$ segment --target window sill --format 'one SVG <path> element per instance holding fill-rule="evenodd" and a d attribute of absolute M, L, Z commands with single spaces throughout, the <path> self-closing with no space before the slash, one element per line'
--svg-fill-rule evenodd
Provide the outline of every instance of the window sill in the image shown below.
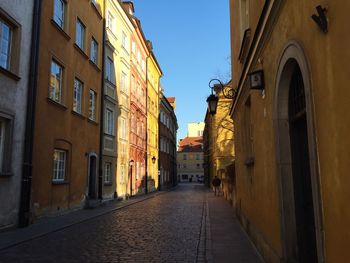
<path fill-rule="evenodd" d="M 82 119 L 83 120 L 85 120 L 87 118 L 80 113 L 73 110 L 72 111 L 71 110 L 72 114 Z"/>
<path fill-rule="evenodd" d="M 13 173 L 9 172 L 0 172 L 0 178 L 8 177 L 12 177 L 13 175 Z"/>
<path fill-rule="evenodd" d="M 99 11 L 97 4 L 98 6 L 97 2 L 95 5 L 92 1 L 91 3 L 90 1 L 91 5 L 97 14 L 101 21 L 102 17 L 100 10 Z"/>
<path fill-rule="evenodd" d="M 51 21 L 51 22 L 54 27 L 69 41 L 71 39 L 70 37 L 65 30 L 60 27 L 52 18 Z"/>
<path fill-rule="evenodd" d="M 65 185 L 69 184 L 69 181 L 52 181 L 52 185 Z"/>
<path fill-rule="evenodd" d="M 94 62 L 90 59 L 89 58 L 89 63 L 99 72 L 101 72 L 101 70 L 95 62 Z"/>
<path fill-rule="evenodd" d="M 0 66 L 0 72 L 16 81 L 19 81 L 21 78 L 16 74 L 7 69 L 4 68 Z"/>
<path fill-rule="evenodd" d="M 98 126 L 99 125 L 97 121 L 95 120 L 89 119 L 88 117 L 88 122 L 96 126 Z"/>
<path fill-rule="evenodd" d="M 106 83 L 107 83 L 112 86 L 115 87 L 116 87 L 116 84 L 112 82 L 106 78 L 105 79 Z"/>
<path fill-rule="evenodd" d="M 48 102 L 56 106 L 57 106 L 63 110 L 67 110 L 67 107 L 64 105 L 58 102 L 57 102 L 54 100 L 48 97 L 47 100 Z"/>
<path fill-rule="evenodd" d="M 89 59 L 88 55 L 83 51 L 85 50 L 83 50 L 75 43 L 74 42 L 74 47 L 75 47 L 78 52 L 79 50 L 79 52 L 84 58 L 88 60 Z"/>

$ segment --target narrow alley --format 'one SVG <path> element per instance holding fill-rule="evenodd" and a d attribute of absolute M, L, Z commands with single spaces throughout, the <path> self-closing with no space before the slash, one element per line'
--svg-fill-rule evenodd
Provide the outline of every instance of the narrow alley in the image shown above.
<path fill-rule="evenodd" d="M 262 262 L 246 235 L 234 218 L 234 212 L 231 206 L 220 196 L 216 196 L 202 184 L 180 184 L 175 190 L 139 197 L 140 200 L 134 199 L 133 203 L 116 209 L 114 203 L 101 208 L 90 210 L 82 210 L 52 219 L 49 226 L 56 225 L 57 229 L 51 228 L 44 233 L 48 224 L 43 220 L 24 229 L 16 229 L 0 236 L 0 262 L 238 262 L 250 263 Z M 61 224 L 65 221 L 70 222 L 69 216 L 78 218 L 75 223 Z M 103 214 L 98 215 L 99 211 L 103 210 Z M 39 236 L 35 233 L 43 231 Z M 22 240 L 24 235 L 28 240 Z M 6 240 L 13 242 L 6 244 Z M 127 203 L 128 201 L 118 203 Z"/>

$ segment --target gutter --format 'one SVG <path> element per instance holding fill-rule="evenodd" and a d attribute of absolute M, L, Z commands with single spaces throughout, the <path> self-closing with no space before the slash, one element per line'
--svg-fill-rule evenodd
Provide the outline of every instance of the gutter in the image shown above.
<path fill-rule="evenodd" d="M 41 0 L 34 0 L 33 17 L 32 28 L 31 51 L 29 70 L 28 90 L 27 97 L 27 111 L 24 144 L 24 151 L 22 173 L 21 190 L 18 227 L 25 227 L 29 225 L 30 217 L 31 190 L 32 184 L 32 171 L 33 147 L 35 123 L 36 98 L 37 96 L 37 78 L 39 55 L 40 27 L 41 6 L 42 2 Z"/>

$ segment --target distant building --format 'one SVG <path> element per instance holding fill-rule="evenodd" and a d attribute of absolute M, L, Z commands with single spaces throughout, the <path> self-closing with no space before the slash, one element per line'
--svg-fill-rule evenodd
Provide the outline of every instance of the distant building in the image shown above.
<path fill-rule="evenodd" d="M 197 137 L 186 137 L 180 141 L 177 153 L 177 173 L 179 182 L 204 182 L 203 156 L 203 139 L 202 135 Z"/>
<path fill-rule="evenodd" d="M 176 136 L 178 127 L 177 120 L 175 113 L 173 108 L 161 90 L 160 99 L 159 130 L 159 188 L 162 189 L 173 187 L 177 184 L 177 180 L 176 147 Z"/>
<path fill-rule="evenodd" d="M 188 123 L 188 131 L 187 136 L 190 137 L 194 137 L 203 136 L 204 126 L 205 128 L 205 123 L 203 122 L 194 122 L 192 123 Z"/>
<path fill-rule="evenodd" d="M 29 70 L 32 66 L 30 63 L 32 31 L 33 13 L 34 1 L 32 0 L 18 2 L 11 0 L 1 0 L 0 3 L 0 108 L 0 214 L 0 229 L 16 225 L 18 221 L 18 215 L 20 208 L 20 196 L 21 190 L 22 172 L 26 170 L 23 164 L 23 155 L 25 139 L 27 94 L 30 87 L 31 90 L 33 86 L 28 87 L 29 83 Z"/>

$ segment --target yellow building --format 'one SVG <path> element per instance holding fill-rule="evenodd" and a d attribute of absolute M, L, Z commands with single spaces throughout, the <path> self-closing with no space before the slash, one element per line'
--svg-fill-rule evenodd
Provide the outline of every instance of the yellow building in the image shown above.
<path fill-rule="evenodd" d="M 204 143 L 204 162 L 206 177 L 209 186 L 212 180 L 216 175 L 221 181 L 221 187 L 225 198 L 232 204 L 234 204 L 234 187 L 235 183 L 234 162 L 234 127 L 233 122 L 229 114 L 231 101 L 230 99 L 224 97 L 222 90 L 222 87 L 218 86 L 215 89 L 215 93 L 218 99 L 216 114 L 212 115 L 207 111 L 205 119 L 205 125 L 203 137 Z M 230 88 L 231 83 L 227 83 L 226 88 Z"/>
<path fill-rule="evenodd" d="M 150 55 L 147 59 L 147 122 L 147 159 L 148 187 L 148 191 L 155 191 L 158 187 L 158 180 L 159 140 L 158 118 L 159 114 L 159 99 L 160 79 L 163 74 L 159 65 L 153 52 L 151 51 Z M 148 42 L 150 50 L 152 51 L 152 46 L 150 42 Z"/>
<path fill-rule="evenodd" d="M 348 202 L 350 198 L 349 155 L 350 143 L 349 135 L 350 125 L 350 115 L 346 113 L 350 98 L 350 90 L 347 85 L 349 73 L 348 64 L 350 57 L 350 39 L 345 29 L 348 22 L 349 1 L 281 0 L 264 1 L 242 0 L 231 0 L 232 76 L 236 76 L 232 85 L 237 88 L 237 97 L 232 106 L 231 114 L 235 124 L 237 212 L 241 222 L 267 262 L 348 262 L 350 255 L 350 213 Z"/>
<path fill-rule="evenodd" d="M 130 92 L 130 63 L 131 45 L 130 36 L 134 29 L 130 19 L 119 1 L 115 0 L 106 0 L 105 12 L 106 26 L 105 61 L 104 110 L 103 156 L 103 162 L 102 166 L 103 172 L 103 195 L 104 199 L 110 199 L 114 197 L 124 197 L 127 190 L 128 162 L 129 160 L 129 144 Z"/>

